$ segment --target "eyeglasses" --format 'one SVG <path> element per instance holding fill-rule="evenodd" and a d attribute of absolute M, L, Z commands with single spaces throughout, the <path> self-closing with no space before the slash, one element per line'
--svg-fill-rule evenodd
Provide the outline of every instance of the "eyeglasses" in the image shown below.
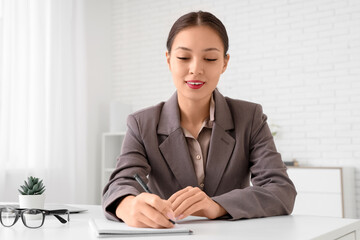
<path fill-rule="evenodd" d="M 53 215 L 63 224 L 64 224 L 70 221 L 70 214 L 69 210 L 65 209 L 55 210 L 33 209 L 23 209 L 6 207 L 4 208 L 0 208 L 0 221 L 2 225 L 6 227 L 10 227 L 14 225 L 18 220 L 21 217 L 23 223 L 26 227 L 31 228 L 40 228 L 43 224 L 45 219 L 45 215 Z M 67 215 L 67 220 L 60 216 L 58 215 Z"/>

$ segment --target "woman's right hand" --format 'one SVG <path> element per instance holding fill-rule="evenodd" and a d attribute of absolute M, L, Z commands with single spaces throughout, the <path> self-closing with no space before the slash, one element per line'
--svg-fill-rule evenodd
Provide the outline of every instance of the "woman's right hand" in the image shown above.
<path fill-rule="evenodd" d="M 126 197 L 121 201 L 116 210 L 116 216 L 122 220 L 128 225 L 133 227 L 146 228 L 170 228 L 174 225 L 168 220 L 170 219 L 175 220 L 174 212 L 171 207 L 171 203 L 167 200 L 163 200 L 158 196 L 154 194 L 146 193 L 142 193 L 136 196 L 130 195 Z"/>

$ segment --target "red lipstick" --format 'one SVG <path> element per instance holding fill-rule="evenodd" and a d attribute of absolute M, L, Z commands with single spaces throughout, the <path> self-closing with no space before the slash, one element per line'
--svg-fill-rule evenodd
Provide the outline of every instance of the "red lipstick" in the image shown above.
<path fill-rule="evenodd" d="M 197 80 L 188 80 L 190 81 L 186 81 L 186 84 L 192 89 L 200 89 L 205 83 L 205 82 Z"/>

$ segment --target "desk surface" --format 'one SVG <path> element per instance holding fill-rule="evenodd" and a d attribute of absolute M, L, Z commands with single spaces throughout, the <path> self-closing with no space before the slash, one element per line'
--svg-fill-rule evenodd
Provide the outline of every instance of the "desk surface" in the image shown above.
<path fill-rule="evenodd" d="M 342 239 L 360 239 L 360 220 L 325 217 L 321 217 L 293 215 L 294 216 L 283 216 L 234 221 L 218 220 L 208 220 L 203 218 L 193 217 L 188 217 L 178 223 L 193 230 L 194 235 L 166 236 L 144 237 L 137 238 L 142 240 L 149 239 L 153 240 L 166 239 L 201 239 L 205 240 L 218 239 L 244 239 L 248 240 L 257 239 L 296 240 L 313 239 L 322 240 L 337 239 L 340 237 L 345 237 Z M 25 227 L 20 220 L 11 228 L 6 228 L 0 225 L 0 239 L 5 239 L 9 240 L 16 239 L 35 239 L 39 240 L 44 239 L 49 239 L 53 240 L 60 239 L 97 239 L 89 225 L 88 220 L 91 218 L 96 218 L 103 217 L 101 206 L 97 205 L 73 205 L 78 207 L 88 209 L 88 211 L 83 213 L 71 214 L 70 219 L 70 223 L 64 225 L 59 222 L 52 216 L 46 216 L 44 226 L 38 229 L 30 229 Z M 127 239 L 135 240 L 136 238 L 132 237 Z"/>

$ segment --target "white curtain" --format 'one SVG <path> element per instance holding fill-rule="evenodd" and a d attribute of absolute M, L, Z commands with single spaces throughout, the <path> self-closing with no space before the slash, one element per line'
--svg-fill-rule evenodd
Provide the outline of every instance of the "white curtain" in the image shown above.
<path fill-rule="evenodd" d="M 83 4 L 82 0 L 1 0 L 0 12 L 0 152 L 0 202 L 9 201 L 18 201 L 18 194 L 17 190 L 26 178 L 31 175 L 43 179 L 46 187 L 46 203 L 81 203 L 86 202 L 87 163 L 86 158 L 86 86 L 84 65 L 85 53 L 84 47 Z"/>

